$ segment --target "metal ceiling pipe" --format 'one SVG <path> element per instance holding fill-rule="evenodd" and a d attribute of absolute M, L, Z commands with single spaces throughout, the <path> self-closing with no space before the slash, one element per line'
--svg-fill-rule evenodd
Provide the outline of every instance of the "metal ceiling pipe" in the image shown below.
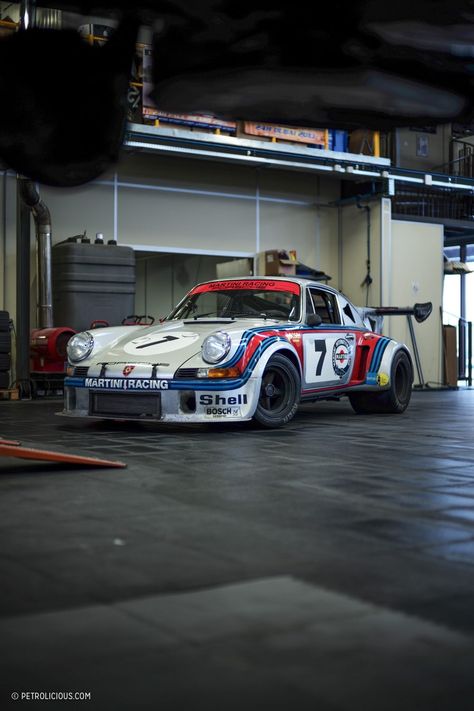
<path fill-rule="evenodd" d="M 40 197 L 35 185 L 31 180 L 24 178 L 18 178 L 20 194 L 24 202 L 30 209 L 35 221 L 37 244 L 37 304 L 38 328 L 49 328 L 53 326 L 52 285 L 52 272 L 51 268 L 52 256 L 51 250 L 52 245 L 51 219 L 49 210 Z"/>

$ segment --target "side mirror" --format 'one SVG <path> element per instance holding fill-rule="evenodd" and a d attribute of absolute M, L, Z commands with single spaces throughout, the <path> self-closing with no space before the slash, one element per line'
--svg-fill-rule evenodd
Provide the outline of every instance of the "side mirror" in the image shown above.
<path fill-rule="evenodd" d="M 319 326 L 322 322 L 322 317 L 318 314 L 312 313 L 314 314 L 308 314 L 306 317 L 306 324 L 311 327 L 315 327 Z"/>

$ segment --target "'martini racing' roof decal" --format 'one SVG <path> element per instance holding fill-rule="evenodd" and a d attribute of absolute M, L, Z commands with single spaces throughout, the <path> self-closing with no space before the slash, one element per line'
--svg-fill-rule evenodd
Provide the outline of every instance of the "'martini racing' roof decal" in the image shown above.
<path fill-rule="evenodd" d="M 219 290 L 257 290 L 262 291 L 266 290 L 271 291 L 284 291 L 300 295 L 300 285 L 290 281 L 285 281 L 266 279 L 243 279 L 241 280 L 225 280 L 209 282 L 198 286 L 189 293 L 194 294 Z"/>

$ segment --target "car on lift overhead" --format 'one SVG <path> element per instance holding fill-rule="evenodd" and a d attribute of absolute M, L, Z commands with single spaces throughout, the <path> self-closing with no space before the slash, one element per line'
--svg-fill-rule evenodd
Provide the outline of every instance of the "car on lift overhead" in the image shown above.
<path fill-rule="evenodd" d="M 64 416 L 166 422 L 224 422 L 254 420 L 264 427 L 279 427 L 289 422 L 297 412 L 298 403 L 347 396 L 356 413 L 402 413 L 409 404 L 413 380 L 413 362 L 407 347 L 379 333 L 383 313 L 413 313 L 419 322 L 429 315 L 430 304 L 419 304 L 408 310 L 355 307 L 342 293 L 322 283 L 294 277 L 247 277 L 209 281 L 195 286 L 159 325 L 110 327 L 87 331 L 73 336 L 68 345 L 69 369 L 65 384 Z"/>

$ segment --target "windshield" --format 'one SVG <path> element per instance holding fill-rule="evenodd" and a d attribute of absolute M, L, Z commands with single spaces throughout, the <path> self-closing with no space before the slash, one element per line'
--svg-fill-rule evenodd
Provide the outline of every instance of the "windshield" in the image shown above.
<path fill-rule="evenodd" d="M 255 289 L 229 289 L 223 288 L 210 291 L 201 291 L 192 293 L 171 313 L 167 320 L 176 319 L 198 319 L 207 317 L 230 318 L 268 318 L 281 321 L 298 321 L 300 317 L 300 299 L 299 294 L 279 289 L 274 291 L 267 288 L 263 290 Z"/>

